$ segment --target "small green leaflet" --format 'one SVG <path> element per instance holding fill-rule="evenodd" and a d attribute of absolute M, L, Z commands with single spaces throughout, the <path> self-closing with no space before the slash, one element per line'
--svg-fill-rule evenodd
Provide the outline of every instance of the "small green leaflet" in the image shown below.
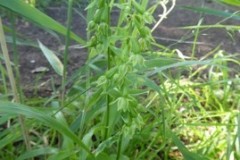
<path fill-rule="evenodd" d="M 54 52 L 49 49 L 45 46 L 38 40 L 38 42 L 39 46 L 42 51 L 44 55 L 47 59 L 48 61 L 51 65 L 55 71 L 55 72 L 61 76 L 63 76 L 63 72 L 64 68 L 63 65 L 59 59 L 54 53 Z"/>

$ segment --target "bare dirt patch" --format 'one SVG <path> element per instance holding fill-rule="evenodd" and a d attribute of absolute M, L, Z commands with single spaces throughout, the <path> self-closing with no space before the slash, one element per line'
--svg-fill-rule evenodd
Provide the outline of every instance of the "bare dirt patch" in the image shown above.
<path fill-rule="evenodd" d="M 183 30 L 177 27 L 181 27 L 189 25 L 197 25 L 201 17 L 203 20 L 202 24 L 214 24 L 223 20 L 223 18 L 207 15 L 202 15 L 188 10 L 184 10 L 181 6 L 199 6 L 204 5 L 216 9 L 230 9 L 216 4 L 198 0 L 178 0 L 177 5 L 173 11 L 163 23 L 153 33 L 159 43 L 169 47 L 172 49 L 179 49 L 184 55 L 190 55 L 192 51 L 193 42 L 194 35 L 192 30 Z M 60 77 L 54 73 L 46 59 L 38 48 L 26 46 L 22 47 L 18 46 L 18 50 L 20 61 L 21 83 L 26 93 L 32 94 L 32 92 L 37 86 L 40 90 L 41 96 L 47 96 L 51 91 L 51 87 L 49 82 L 54 82 L 57 87 L 60 83 Z M 239 53 L 240 49 L 238 45 L 240 41 L 240 33 L 236 32 L 231 36 L 230 32 L 223 29 L 208 29 L 200 32 L 197 45 L 196 55 L 200 57 L 206 54 L 212 50 L 217 46 L 220 45 L 220 49 L 224 50 L 229 53 Z M 55 36 L 21 19 L 17 24 L 19 33 L 34 41 L 39 40 L 51 49 L 58 52 L 60 58 L 62 53 L 60 49 L 64 44 L 64 38 L 60 36 Z M 80 67 L 85 63 L 87 55 L 87 51 L 82 49 L 70 49 L 70 55 L 68 70 L 70 76 L 73 72 L 73 71 Z M 66 24 L 67 14 L 66 5 L 61 6 L 50 6 L 44 11 L 50 16 L 61 23 Z M 72 30 L 82 37 L 86 37 L 86 21 L 76 12 L 74 12 Z M 237 24 L 240 22 L 229 20 L 224 22 L 224 24 Z M 35 71 L 41 67 L 47 68 L 46 72 L 39 72 Z M 74 8 L 79 11 L 83 11 L 83 8 Z M 189 37 L 189 38 L 179 41 L 182 37 Z M 162 12 L 158 10 L 155 16 Z"/>

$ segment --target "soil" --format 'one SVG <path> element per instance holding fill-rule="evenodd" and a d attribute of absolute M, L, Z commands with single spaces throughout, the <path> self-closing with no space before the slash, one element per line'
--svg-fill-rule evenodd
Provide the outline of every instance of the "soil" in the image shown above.
<path fill-rule="evenodd" d="M 214 9 L 222 9 L 227 10 L 231 9 L 212 2 L 211 1 L 197 0 L 177 0 L 177 4 L 175 8 L 163 23 L 157 28 L 153 34 L 158 42 L 173 49 L 178 49 L 185 55 L 190 55 L 192 51 L 193 32 L 189 30 L 183 30 L 179 28 L 188 25 L 197 25 L 200 18 L 204 18 L 202 24 L 214 24 L 223 20 L 223 18 L 209 15 L 202 15 L 188 10 L 184 10 L 181 6 L 207 6 Z M 19 46 L 18 51 L 20 61 L 21 83 L 27 96 L 31 96 L 36 88 L 39 88 L 38 92 L 40 96 L 48 96 L 51 92 L 50 85 L 53 79 L 54 85 L 58 86 L 60 83 L 60 77 L 54 73 L 46 59 L 38 48 L 26 46 Z M 229 53 L 240 53 L 240 46 L 238 45 L 240 41 L 240 33 L 236 32 L 231 36 L 231 32 L 223 29 L 208 29 L 200 32 L 196 51 L 196 55 L 200 57 L 208 53 L 219 45 L 221 50 L 224 50 Z M 45 31 L 40 28 L 20 19 L 17 23 L 19 33 L 34 41 L 39 40 L 52 50 L 57 51 L 60 57 L 63 51 L 60 49 L 64 44 L 64 38 Z M 69 76 L 75 70 L 84 64 L 86 60 L 87 54 L 86 50 L 74 48 L 76 49 L 70 49 L 70 57 L 68 69 Z M 60 6 L 56 6 L 50 5 L 45 11 L 48 15 L 63 24 L 66 24 L 67 14 L 66 5 Z M 76 12 L 74 12 L 72 30 L 82 37 L 86 37 L 86 24 L 84 19 Z M 37 73 L 36 69 L 40 67 L 46 67 L 49 71 Z M 226 24 L 238 24 L 239 22 L 232 20 L 228 20 L 223 23 Z M 179 39 L 190 35 L 190 38 L 186 39 L 179 43 Z M 155 17 L 161 13 L 161 9 L 155 13 Z M 80 10 L 84 12 L 83 8 L 76 8 L 76 10 Z M 70 44 L 73 45 L 74 41 Z"/>

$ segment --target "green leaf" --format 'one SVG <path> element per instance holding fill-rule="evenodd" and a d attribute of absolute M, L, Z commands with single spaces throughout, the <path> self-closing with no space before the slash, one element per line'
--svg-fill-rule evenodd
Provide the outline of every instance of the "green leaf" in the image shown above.
<path fill-rule="evenodd" d="M 129 108 L 129 103 L 127 99 L 124 97 L 119 97 L 117 100 L 117 105 L 118 111 L 121 111 L 125 112 L 129 109 L 128 106 Z"/>
<path fill-rule="evenodd" d="M 0 102 L 0 110 L 1 114 L 12 114 L 17 116 L 18 115 L 22 115 L 28 118 L 31 118 L 36 120 L 51 128 L 56 130 L 63 135 L 69 137 L 72 141 L 76 143 L 85 150 L 91 155 L 93 155 L 92 154 L 89 149 L 73 132 L 65 125 L 52 117 L 44 112 L 40 110 L 23 105 L 9 102 L 1 101 Z"/>
<path fill-rule="evenodd" d="M 180 59 L 173 58 L 161 57 L 160 58 L 156 58 L 148 60 L 145 61 L 145 66 L 148 68 L 158 67 L 162 67 L 173 64 L 181 61 L 180 60 Z"/>
<path fill-rule="evenodd" d="M 218 1 L 222 3 L 223 3 L 237 7 L 240 7 L 240 0 L 215 0 Z"/>
<path fill-rule="evenodd" d="M 54 31 L 66 36 L 67 32 L 67 29 L 62 25 L 53 19 L 37 9 L 27 4 L 23 1 L 19 0 L 1 0 L 0 2 L 0 6 L 1 6 L 10 10 L 28 19 L 34 23 L 39 25 L 43 27 Z M 70 37 L 80 43 L 84 45 L 86 44 L 86 42 L 78 36 L 72 32 L 71 31 Z"/>
<path fill-rule="evenodd" d="M 130 158 L 122 154 L 121 154 L 119 158 L 119 160 L 129 160 Z M 111 159 L 109 160 L 113 160 L 117 159 L 117 155 L 115 154 L 110 155 Z"/>
<path fill-rule="evenodd" d="M 56 154 L 52 155 L 48 157 L 48 160 L 64 160 L 68 159 L 72 156 L 76 154 L 74 150 L 62 150 L 60 151 Z"/>
<path fill-rule="evenodd" d="M 144 9 L 139 3 L 134 0 L 132 0 L 132 4 L 139 13 L 143 14 L 144 13 Z"/>
<path fill-rule="evenodd" d="M 48 61 L 51 65 L 55 71 L 55 72 L 61 76 L 63 76 L 63 72 L 64 68 L 63 65 L 56 55 L 55 56 L 54 52 L 49 49 L 45 46 L 39 41 L 38 42 L 39 46 L 42 51 L 47 59 Z"/>
<path fill-rule="evenodd" d="M 159 86 L 152 80 L 146 77 L 145 76 L 143 81 L 144 83 L 143 84 L 152 89 L 158 92 L 159 94 L 161 91 L 161 90 Z"/>
<path fill-rule="evenodd" d="M 111 137 L 107 139 L 98 145 L 98 146 L 94 151 L 95 155 L 97 156 L 101 153 L 107 148 L 110 148 L 117 140 L 117 138 L 115 137 Z"/>
<path fill-rule="evenodd" d="M 57 153 L 59 151 L 55 148 L 52 148 L 48 147 L 46 148 L 41 148 L 28 151 L 20 156 L 20 157 L 17 158 L 17 160 L 21 160 L 33 158 L 40 155 L 44 155 Z"/>
<path fill-rule="evenodd" d="M 111 158 L 109 155 L 109 154 L 103 152 L 101 153 L 93 159 L 88 159 L 91 160 L 104 160 L 102 159 L 107 160 L 114 160 L 117 158 Z"/>

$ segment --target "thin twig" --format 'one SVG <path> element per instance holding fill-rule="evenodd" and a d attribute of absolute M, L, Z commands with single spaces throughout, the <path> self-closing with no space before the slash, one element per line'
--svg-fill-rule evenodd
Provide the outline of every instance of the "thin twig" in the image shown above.
<path fill-rule="evenodd" d="M 176 2 L 176 0 L 171 0 L 172 4 L 171 2 L 171 6 L 168 10 L 166 6 L 168 2 L 168 0 L 164 0 L 164 1 L 161 0 L 160 3 L 160 4 L 163 9 L 163 13 L 159 15 L 160 18 L 151 30 L 152 33 L 161 23 L 164 19 L 166 19 L 168 14 L 174 9 Z"/>
<path fill-rule="evenodd" d="M 198 42 L 188 41 L 180 40 L 171 38 L 159 37 L 154 37 L 155 39 L 165 41 L 170 41 L 179 43 L 188 44 L 194 44 L 195 43 L 199 45 L 204 45 L 213 46 L 211 44 L 203 42 L 199 42 L 198 40 Z"/>

